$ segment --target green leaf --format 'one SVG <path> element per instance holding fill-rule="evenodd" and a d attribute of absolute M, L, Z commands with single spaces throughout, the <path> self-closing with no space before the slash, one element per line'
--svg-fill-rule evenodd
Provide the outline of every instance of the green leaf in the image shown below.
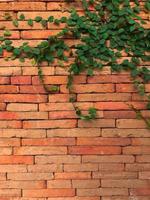
<path fill-rule="evenodd" d="M 48 20 L 51 24 L 54 20 L 54 17 L 53 16 L 49 16 L 48 19 Z"/>
<path fill-rule="evenodd" d="M 21 50 L 19 48 L 15 48 L 13 51 L 13 54 L 17 56 L 19 56 L 21 54 Z"/>
<path fill-rule="evenodd" d="M 19 25 L 18 21 L 16 20 L 18 19 L 14 19 L 13 21 L 13 25 L 16 27 L 20 26 Z"/>
<path fill-rule="evenodd" d="M 33 26 L 33 20 L 31 19 L 30 18 L 27 22 L 29 26 Z"/>
<path fill-rule="evenodd" d="M 4 36 L 8 37 L 12 35 L 10 31 L 9 30 L 5 30 L 4 32 Z"/>
<path fill-rule="evenodd" d="M 25 20 L 25 18 L 24 14 L 22 14 L 19 16 L 19 20 L 21 20 L 21 21 Z"/>
<path fill-rule="evenodd" d="M 41 22 L 42 18 L 41 16 L 36 16 L 34 20 L 37 22 Z"/>

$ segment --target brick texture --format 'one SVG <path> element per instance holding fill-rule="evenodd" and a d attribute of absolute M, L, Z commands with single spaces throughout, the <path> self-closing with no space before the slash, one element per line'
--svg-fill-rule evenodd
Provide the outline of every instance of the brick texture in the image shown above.
<path fill-rule="evenodd" d="M 69 94 L 66 88 L 68 72 L 57 64 L 55 63 L 50 66 L 43 65 L 44 82 L 49 85 L 55 84 L 59 87 L 59 91 L 55 94 L 47 94 L 39 81 L 37 68 L 28 60 L 21 64 L 18 60 L 13 60 L 9 62 L 0 57 L 0 200 L 149 200 L 150 194 L 150 132 L 146 127 L 144 122 L 136 119 L 136 115 L 127 104 L 129 103 L 141 110 L 144 116 L 150 117 L 150 111 L 146 111 L 146 106 L 145 99 L 140 97 L 133 86 L 132 81 L 128 72 L 113 73 L 108 66 L 99 72 L 95 71 L 94 76 L 90 77 L 83 74 L 75 77 L 73 89 L 77 100 L 76 105 L 86 113 L 89 107 L 95 107 L 98 109 L 97 120 L 90 122 L 82 121 L 77 118 L 72 105 L 69 101 Z M 3 19 L 6 12 L 14 19 L 19 18 L 20 14 L 25 14 L 26 20 L 38 16 L 45 18 L 52 15 L 58 18 L 69 15 L 68 9 L 75 5 L 79 13 L 83 13 L 80 1 L 73 1 L 69 4 L 64 0 L 0 0 L 0 28 L 4 26 L 12 31 L 11 39 L 14 45 L 21 45 L 23 40 L 33 46 L 49 36 L 58 33 L 64 25 L 58 26 L 50 24 L 44 30 L 38 22 L 31 27 L 24 21 L 19 21 L 19 27 L 14 27 L 9 20 Z M 140 16 L 146 21 L 150 20 L 149 13 L 142 11 Z M 66 43 L 70 46 L 79 42 L 78 40 L 74 40 L 67 38 Z M 150 93 L 150 84 L 146 84 L 146 92 Z M 9 55 L 6 51 L 3 56 Z M 0 30 L 1 35 L 4 30 Z M 73 62 L 70 57 L 69 62 Z M 140 3 L 142 7 L 144 3 Z"/>

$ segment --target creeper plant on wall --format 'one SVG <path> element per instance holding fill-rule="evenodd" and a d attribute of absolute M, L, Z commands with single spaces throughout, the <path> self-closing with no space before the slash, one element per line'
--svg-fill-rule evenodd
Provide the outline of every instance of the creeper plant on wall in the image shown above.
<path fill-rule="evenodd" d="M 41 16 L 37 16 L 33 19 L 28 19 L 26 23 L 30 26 L 33 26 L 35 22 L 41 24 L 45 30 L 47 23 L 53 23 L 58 26 L 63 23 L 65 26 L 56 36 L 50 36 L 35 47 L 30 46 L 27 42 L 18 47 L 12 45 L 12 41 L 8 38 L 12 33 L 4 28 L 4 34 L 0 39 L 1 43 L 0 48 L 0 55 L 5 50 L 12 53 L 6 60 L 18 59 L 23 62 L 27 59 L 31 59 L 34 65 L 38 67 L 38 75 L 46 91 L 50 93 L 57 91 L 57 87 L 48 87 L 44 82 L 44 78 L 41 65 L 45 61 L 50 64 L 57 60 L 60 65 L 68 61 L 68 57 L 66 55 L 66 51 L 70 52 L 69 55 L 75 59 L 70 66 L 68 72 L 69 72 L 67 88 L 70 90 L 70 102 L 72 102 L 80 119 L 89 120 L 96 118 L 96 108 L 89 108 L 89 111 L 87 115 L 83 115 L 79 108 L 75 107 L 72 87 L 74 75 L 78 75 L 83 72 L 86 72 L 88 76 L 94 75 L 94 70 L 98 69 L 100 70 L 106 66 L 110 66 L 111 70 L 117 72 L 126 71 L 130 71 L 133 82 L 138 91 L 141 96 L 147 96 L 147 109 L 150 109 L 150 95 L 145 94 L 145 83 L 148 83 L 150 79 L 150 70 L 146 67 L 140 65 L 150 60 L 150 30 L 146 28 L 146 22 L 139 16 L 141 9 L 140 1 L 134 0 L 132 3 L 128 0 L 106 0 L 102 1 L 90 0 L 82 0 L 82 6 L 84 11 L 81 16 L 74 7 L 71 9 L 69 17 L 63 17 L 59 19 L 55 19 L 53 16 L 49 16 L 47 19 L 43 19 Z M 78 39 L 80 43 L 71 47 L 66 44 L 65 39 L 66 37 L 70 37 L 74 39 Z M 137 113 L 137 117 L 144 120 L 148 127 L 150 128 L 150 120 L 143 117 L 140 111 L 130 105 L 131 108 Z M 26 20 L 24 15 L 22 13 L 18 19 L 12 20 L 13 25 L 18 28 L 19 22 Z M 145 12 L 150 12 L 150 0 L 144 2 L 144 8 Z M 6 14 L 4 17 L 10 20 L 10 16 Z M 122 53 L 126 53 L 126 57 L 122 59 Z"/>

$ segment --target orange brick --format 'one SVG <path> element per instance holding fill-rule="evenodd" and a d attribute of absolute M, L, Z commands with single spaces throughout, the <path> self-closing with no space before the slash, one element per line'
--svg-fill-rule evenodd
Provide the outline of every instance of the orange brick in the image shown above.
<path fill-rule="evenodd" d="M 49 145 L 56 146 L 71 145 L 75 145 L 75 138 L 49 138 L 47 139 L 23 139 L 22 141 L 22 145 L 29 146 L 51 146 Z"/>
<path fill-rule="evenodd" d="M 121 119 L 117 120 L 117 127 L 120 128 L 127 128 L 125 127 L 132 128 L 146 128 L 146 125 L 144 121 L 143 120 L 133 119 Z"/>
<path fill-rule="evenodd" d="M 48 184 L 47 187 L 50 188 L 58 188 L 56 189 L 61 188 L 71 188 L 72 186 L 71 185 L 71 181 L 69 180 L 51 180 L 46 183 Z"/>
<path fill-rule="evenodd" d="M 20 39 L 20 35 L 19 31 L 11 31 L 11 36 L 5 38 L 14 39 Z M 3 36 L 4 31 L 1 31 L 0 29 L 0 36 Z M 1 2 L 0 5 L 1 6 Z M 1 11 L 1 8 L 0 9 Z M 3 60 L 3 62 L 4 62 L 4 61 Z M 6 62 L 7 62 L 7 61 L 6 60 Z M 1 64 L 2 64 L 2 63 L 1 62 Z"/>
<path fill-rule="evenodd" d="M 75 128 L 73 129 L 53 129 L 47 130 L 47 136 L 50 137 L 55 137 L 53 136 L 58 137 L 85 137 L 83 136 L 90 137 L 97 137 L 101 135 L 101 130 L 98 128 Z"/>
<path fill-rule="evenodd" d="M 17 10 L 15 11 L 22 10 L 34 10 L 32 11 L 37 10 L 45 10 L 46 8 L 45 3 L 41 2 L 30 2 L 30 4 L 27 2 L 11 2 L 7 3 L 0 3 L 0 10 L 14 10 L 12 11 Z"/>
<path fill-rule="evenodd" d="M 123 153 L 126 154 L 134 154 L 132 155 L 141 154 L 149 154 L 150 152 L 150 146 L 132 146 L 128 147 L 123 147 Z"/>
<path fill-rule="evenodd" d="M 33 157 L 31 156 L 17 156 L 11 155 L 13 156 L 0 156 L 0 164 L 33 164 Z"/>
<path fill-rule="evenodd" d="M 51 174 L 53 172 L 62 172 L 63 168 L 62 169 L 62 164 L 47 164 L 49 165 L 45 164 L 43 165 L 39 164 L 35 164 L 33 165 L 29 165 L 28 168 L 28 172 L 35 173 L 42 173 L 40 172 L 45 173 L 49 173 Z"/>
<path fill-rule="evenodd" d="M 104 171 L 117 172 L 115 171 L 119 172 L 117 171 L 123 171 L 124 169 L 124 164 L 122 163 L 105 163 L 107 164 L 103 163 L 105 164 L 102 163 L 100 164 L 99 165 L 99 171 Z"/>
<path fill-rule="evenodd" d="M 143 163 L 149 163 L 150 161 L 150 155 L 138 155 L 140 156 L 136 156 L 136 162 Z"/>
<path fill-rule="evenodd" d="M 76 127 L 76 120 L 46 120 L 42 121 L 38 120 L 39 121 L 24 121 L 23 124 L 23 128 L 34 128 L 36 129 L 41 128 L 39 129 L 44 128 L 71 128 Z"/>
<path fill-rule="evenodd" d="M 5 94 L 10 93 L 19 93 L 19 87 L 18 86 L 6 85 L 0 85 L 0 93 L 7 93 Z"/>
<path fill-rule="evenodd" d="M 84 147 L 80 146 L 81 147 L 69 147 L 69 153 L 72 154 L 84 154 L 82 155 L 89 154 L 102 154 L 100 155 L 107 154 L 119 154 L 121 153 L 121 149 L 120 147 L 106 146 L 97 147 L 95 146 L 88 146 Z"/>
<path fill-rule="evenodd" d="M 21 121 L 0 121 L 0 128 L 21 128 L 22 126 Z"/>
<path fill-rule="evenodd" d="M 7 110 L 10 111 L 37 111 L 38 107 L 38 105 L 33 103 L 34 104 L 24 103 L 9 103 L 7 106 Z"/>
<path fill-rule="evenodd" d="M 20 75 L 21 73 L 21 68 L 19 67 L 15 67 L 11 66 L 13 67 L 6 67 L 8 68 L 4 67 L 0 67 L 0 75 L 6 76 L 13 75 Z M 9 62 L 8 61 L 5 65 L 7 66 Z M 2 66 L 4 65 L 4 62 L 1 63 L 3 63 Z M 0 62 L 2 61 L 1 59 Z"/>
<path fill-rule="evenodd" d="M 0 150 L 0 155 L 4 155 L 2 156 L 7 155 L 11 155 L 12 153 L 12 148 L 10 147 L 1 147 Z"/>
<path fill-rule="evenodd" d="M 0 77 L 0 85 L 7 84 L 11 83 L 10 82 L 10 81 L 9 77 Z"/>
<path fill-rule="evenodd" d="M 131 144 L 131 140 L 127 138 L 105 138 L 95 137 L 93 138 L 78 138 L 77 141 L 77 145 L 100 145 L 105 146 L 103 145 L 108 145 L 112 146 L 113 145 L 122 146 L 126 146 L 130 144 Z"/>
<path fill-rule="evenodd" d="M 129 75 L 101 75 L 97 76 L 94 76 L 88 77 L 88 83 L 124 83 L 124 82 L 126 83 L 131 82 L 131 79 Z"/>
<path fill-rule="evenodd" d="M 131 99 L 131 94 L 125 93 L 108 93 L 100 94 L 95 93 L 91 94 L 78 94 L 77 96 L 77 100 L 80 101 L 103 101 L 101 102 L 105 101 L 103 102 L 107 101 L 105 102 L 110 101 L 130 101 Z"/>
<path fill-rule="evenodd" d="M 81 171 L 85 172 L 86 171 L 98 171 L 98 165 L 96 164 L 87 163 L 85 164 L 65 164 L 64 167 L 64 171 L 69 172 L 78 171 L 82 172 Z"/>
<path fill-rule="evenodd" d="M 2 180 L 6 180 L 6 174 L 4 173 L 0 173 L 0 178 L 1 182 Z"/>
<path fill-rule="evenodd" d="M 78 126 L 81 127 L 87 127 L 91 128 L 94 127 L 92 128 L 96 127 L 94 128 L 98 127 L 96 128 L 100 127 L 98 128 L 103 127 L 115 127 L 115 120 L 111 119 L 98 119 L 96 120 L 91 121 L 87 121 L 79 120 L 78 122 Z"/>
<path fill-rule="evenodd" d="M 45 94 L 46 92 L 43 86 L 42 85 L 36 86 L 30 85 L 26 85 L 24 86 L 20 86 L 20 93 L 34 94 L 38 94 L 36 93 L 41 94 Z"/>
<path fill-rule="evenodd" d="M 131 189 L 130 192 L 131 195 L 142 196 L 149 196 L 150 194 L 150 188 L 149 187 L 147 188 L 136 188 L 138 189 L 134 188 L 136 189 Z"/>
<path fill-rule="evenodd" d="M 100 186 L 100 181 L 98 180 L 73 180 L 72 182 L 73 188 L 99 188 Z"/>
<path fill-rule="evenodd" d="M 150 172 L 139 172 L 139 178 L 142 179 L 150 179 Z"/>
<path fill-rule="evenodd" d="M 4 139 L 4 138 L 0 140 L 0 146 L 20 146 L 20 139 L 13 138 L 9 139 Z"/>
<path fill-rule="evenodd" d="M 78 118 L 75 112 L 76 111 L 51 111 L 53 112 L 49 112 L 49 119 L 74 119 Z"/>
<path fill-rule="evenodd" d="M 47 97 L 44 95 L 36 95 L 38 94 L 33 95 L 29 94 L 31 95 L 27 94 L 2 94 L 4 95 L 0 95 L 0 102 L 17 102 L 18 104 L 18 102 L 22 103 L 20 102 L 32 103 L 45 102 L 47 101 Z"/>
<path fill-rule="evenodd" d="M 29 76 L 17 76 L 15 77 L 11 77 L 11 84 L 13 84 L 16 85 L 14 84 L 21 85 L 31 84 L 31 77 Z"/>
<path fill-rule="evenodd" d="M 45 188 L 45 182 L 43 181 L 0 181 L 0 188 L 8 188 L 12 189 L 10 188 L 19 189 L 40 189 Z"/>
<path fill-rule="evenodd" d="M 126 170 L 127 171 L 149 171 L 150 170 L 150 166 L 149 163 L 136 163 L 132 164 L 126 164 L 126 168 L 125 166 Z"/>
<path fill-rule="evenodd" d="M 32 180 L 34 181 L 37 180 L 35 181 L 40 180 L 51 180 L 53 178 L 53 174 L 51 173 L 47 173 L 43 172 L 45 173 L 41 172 L 42 173 L 38 172 L 40 173 L 9 173 L 7 174 L 8 180 L 17 180 L 22 181 L 26 180 L 24 181 L 29 180 L 27 181 Z"/>
<path fill-rule="evenodd" d="M 46 131 L 44 130 L 33 130 L 17 129 L 0 129 L 0 137 L 3 138 L 19 137 L 24 138 L 42 138 L 46 137 Z"/>
<path fill-rule="evenodd" d="M 67 152 L 67 147 L 46 147 L 40 146 L 36 147 L 32 146 L 34 147 L 15 147 L 14 150 L 14 155 L 35 155 L 44 154 L 48 155 L 53 154 L 57 155 L 60 154 L 66 154 Z"/>
<path fill-rule="evenodd" d="M 59 33 L 61 31 L 57 30 L 52 30 L 54 31 L 50 30 L 41 30 L 43 31 L 39 30 L 31 30 L 29 31 L 22 31 L 21 34 L 21 38 L 24 39 L 46 39 L 50 36 L 53 36 Z"/>
<path fill-rule="evenodd" d="M 49 189 L 33 190 L 24 190 L 23 193 L 23 197 L 70 197 L 75 196 L 75 190 L 73 189 L 56 189 L 52 188 L 54 189 Z"/>
<path fill-rule="evenodd" d="M 2 103 L 0 103 L 0 108 L 1 112 L 3 110 L 5 110 L 6 106 L 6 104 Z"/>
<path fill-rule="evenodd" d="M 149 146 L 150 144 L 150 138 L 133 138 L 132 141 L 132 145 L 142 145 Z"/>
<path fill-rule="evenodd" d="M 89 172 L 65 172 L 61 173 L 55 173 L 55 179 L 91 179 L 91 173 Z"/>
<path fill-rule="evenodd" d="M 113 118 L 120 119 L 132 119 L 136 118 L 136 113 L 133 111 L 125 111 L 117 110 L 117 112 L 115 111 L 110 111 L 112 110 L 108 111 L 104 111 L 104 118 L 108 118 L 115 119 Z"/>
<path fill-rule="evenodd" d="M 0 165 L 0 169 L 1 173 L 6 172 L 10 172 L 15 173 L 22 172 L 20 173 L 24 172 L 27 172 L 27 168 L 26 165 L 16 165 L 8 164 L 10 165 L 6 164 L 8 165 Z"/>
<path fill-rule="evenodd" d="M 114 85 L 112 84 L 92 84 L 90 85 L 86 84 L 88 85 L 84 84 L 77 84 L 79 85 L 75 85 L 74 84 L 73 89 L 72 91 L 76 93 L 91 93 L 95 92 L 95 93 L 114 92 Z M 63 93 L 68 93 L 67 88 L 66 90 L 66 85 L 62 85 L 60 88 L 60 91 Z"/>
<path fill-rule="evenodd" d="M 114 173 L 110 172 L 93 172 L 93 178 L 96 179 L 133 179 L 138 178 L 138 174 L 134 172 L 112 172 Z"/>
<path fill-rule="evenodd" d="M 21 190 L 19 189 L 0 189 L 0 196 L 3 197 L 21 197 Z M 6 199 L 1 199 L 4 200 L 8 200 Z"/>
<path fill-rule="evenodd" d="M 35 158 L 35 162 L 38 163 L 42 164 L 53 163 L 69 163 L 73 164 L 82 162 L 81 161 L 81 157 L 79 156 L 67 155 L 63 156 L 65 155 L 58 156 L 60 155 L 56 155 L 52 156 L 53 155 L 49 156 L 36 156 Z"/>
<path fill-rule="evenodd" d="M 62 110 L 60 111 L 65 110 L 74 110 L 74 108 L 72 104 L 73 103 L 44 103 L 39 105 L 39 110 L 42 111 L 59 111 Z"/>
<path fill-rule="evenodd" d="M 56 103 L 61 102 L 68 102 L 69 100 L 69 94 L 50 94 L 49 97 L 49 102 L 53 103 L 54 102 L 58 102 Z"/>
<path fill-rule="evenodd" d="M 146 180 L 144 180 L 134 179 L 134 182 L 133 179 L 127 179 L 129 180 L 123 180 L 125 181 L 119 180 L 103 180 L 101 181 L 102 187 L 111 187 L 126 188 L 134 188 L 147 187 L 149 186 L 149 182 Z"/>
<path fill-rule="evenodd" d="M 86 155 L 88 156 L 84 155 L 86 156 L 82 156 L 82 162 L 85 163 L 83 162 L 88 163 L 88 162 L 91 163 L 98 163 L 96 162 L 103 163 L 111 163 L 109 162 L 114 163 L 133 163 L 135 160 L 134 156 L 130 155 L 109 155 L 105 156 L 97 155 Z"/>
<path fill-rule="evenodd" d="M 134 84 L 116 84 L 116 92 L 128 92 L 126 93 L 133 92 L 137 92 L 133 85 Z"/>

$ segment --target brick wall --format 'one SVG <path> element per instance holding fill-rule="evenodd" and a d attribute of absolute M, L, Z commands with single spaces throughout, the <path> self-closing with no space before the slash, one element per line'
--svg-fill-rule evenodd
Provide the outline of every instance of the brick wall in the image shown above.
<path fill-rule="evenodd" d="M 120 74 L 111 73 L 110 68 L 106 67 L 102 72 L 95 72 L 95 77 L 87 77 L 83 74 L 75 78 L 75 84 L 74 89 L 78 101 L 77 105 L 86 112 L 89 107 L 94 106 L 98 109 L 97 121 L 89 122 L 78 120 L 73 110 L 72 104 L 68 100 L 68 92 L 66 89 L 67 75 L 66 70 L 62 69 L 59 65 L 43 65 L 43 69 L 45 77 L 45 83 L 49 85 L 54 84 L 59 85 L 59 93 L 50 95 L 46 94 L 38 79 L 36 66 L 34 68 L 29 60 L 22 64 L 16 60 L 9 62 L 0 57 L 0 200 L 149 200 L 150 192 L 150 131 L 146 129 L 144 121 L 137 120 L 135 114 L 126 104 L 128 102 L 132 103 L 135 107 L 142 110 L 144 116 L 150 116 L 150 112 L 145 110 L 145 105 L 134 89 L 129 74 L 124 72 Z M 4 21 L 3 16 L 5 12 L 10 13 L 14 19 L 23 12 L 27 19 L 32 18 L 38 15 L 45 17 L 52 15 L 58 17 L 69 13 L 60 11 L 68 7 L 63 1 L 43 0 L 39 1 L 21 0 L 16 1 L 8 0 L 0 0 L 0 27 L 4 26 L 12 30 L 12 37 L 14 44 L 19 45 L 23 41 L 28 41 L 33 45 L 38 43 L 49 35 L 54 34 L 59 31 L 57 26 L 49 25 L 49 30 L 44 30 L 37 22 L 32 28 L 22 21 L 19 26 L 19 30 L 12 25 L 11 21 Z M 142 11 L 143 19 L 148 20 L 150 16 Z M 77 42 L 70 39 L 66 40 L 70 45 Z M 150 93 L 150 85 L 146 85 L 146 91 Z M 76 5 L 79 11 L 81 8 L 79 2 Z"/>

